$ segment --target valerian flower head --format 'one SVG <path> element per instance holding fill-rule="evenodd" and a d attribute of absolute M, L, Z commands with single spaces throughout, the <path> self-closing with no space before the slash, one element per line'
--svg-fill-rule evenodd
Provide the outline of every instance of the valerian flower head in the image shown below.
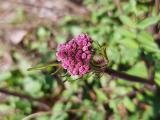
<path fill-rule="evenodd" d="M 91 39 L 87 34 L 81 34 L 75 37 L 67 43 L 65 44 L 60 44 L 58 48 L 58 50 L 56 54 L 57 60 L 61 62 L 61 66 L 65 69 L 66 69 L 69 74 L 75 76 L 73 75 L 77 75 L 82 76 L 90 71 L 89 63 L 91 59 L 92 40 Z"/>

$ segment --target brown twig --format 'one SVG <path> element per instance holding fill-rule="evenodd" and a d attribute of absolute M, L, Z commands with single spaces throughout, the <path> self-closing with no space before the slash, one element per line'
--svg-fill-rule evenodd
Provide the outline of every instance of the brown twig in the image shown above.
<path fill-rule="evenodd" d="M 0 93 L 3 93 L 4 94 L 13 96 L 18 97 L 22 99 L 28 100 L 34 102 L 36 102 L 38 106 L 38 107 L 42 108 L 46 110 L 49 110 L 51 108 L 49 106 L 44 103 L 42 103 L 40 99 L 37 99 L 27 95 L 22 94 L 15 92 L 13 92 L 3 88 L 0 88 Z"/>
<path fill-rule="evenodd" d="M 0 89 L 0 93 L 6 94 L 9 95 L 18 97 L 24 99 L 26 99 L 30 101 L 40 101 L 37 99 L 33 98 L 33 97 L 22 94 L 15 92 L 8 91 L 7 89 L 1 88 Z"/>

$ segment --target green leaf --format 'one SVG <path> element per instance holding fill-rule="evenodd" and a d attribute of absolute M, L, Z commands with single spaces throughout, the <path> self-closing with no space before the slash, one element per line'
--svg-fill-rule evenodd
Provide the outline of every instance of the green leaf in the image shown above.
<path fill-rule="evenodd" d="M 109 101 L 109 107 L 115 112 L 113 113 L 118 113 L 117 105 L 122 102 L 120 101 L 122 100 L 117 99 L 113 99 Z"/>
<path fill-rule="evenodd" d="M 156 82 L 159 87 L 160 85 L 160 73 L 158 71 L 155 75 L 155 82 Z"/>
<path fill-rule="evenodd" d="M 0 82 L 5 80 L 11 77 L 12 76 L 10 72 L 3 72 L 1 73 L 0 74 Z"/>
<path fill-rule="evenodd" d="M 133 39 L 127 38 L 125 38 L 119 42 L 124 45 L 125 45 L 126 49 L 129 49 L 127 48 L 137 50 L 138 48 L 139 47 L 137 42 Z"/>
<path fill-rule="evenodd" d="M 151 120 L 153 117 L 154 116 L 156 115 L 152 107 L 148 107 L 144 112 L 142 116 L 142 119 L 145 120 Z M 158 110 L 157 109 L 157 111 L 158 111 Z"/>
<path fill-rule="evenodd" d="M 88 120 L 90 119 L 91 120 L 104 120 L 104 115 L 106 114 L 102 111 L 96 112 L 98 111 L 91 111 L 91 115 L 89 117 L 88 115 Z"/>
<path fill-rule="evenodd" d="M 98 14 L 95 12 L 93 12 L 91 18 L 91 19 L 94 24 L 98 22 Z"/>
<path fill-rule="evenodd" d="M 145 31 L 143 31 L 139 33 L 137 37 L 139 42 L 140 42 L 140 44 L 146 51 L 151 52 L 155 52 L 160 53 L 160 50 L 154 40 L 152 35 L 149 33 Z"/>
<path fill-rule="evenodd" d="M 95 88 L 94 90 L 95 90 L 97 97 L 100 102 L 106 101 L 107 98 L 105 94 L 100 90 Z"/>
<path fill-rule="evenodd" d="M 1 104 L 0 107 L 0 112 L 2 112 L 3 110 L 3 112 L 7 111 L 11 109 L 11 106 L 7 105 L 8 104 L 4 105 L 6 104 Z"/>
<path fill-rule="evenodd" d="M 63 110 L 64 106 L 64 104 L 60 103 L 56 103 L 58 104 L 55 104 L 53 108 L 53 112 L 55 112 Z"/>
<path fill-rule="evenodd" d="M 21 110 L 22 110 L 27 113 L 31 113 L 32 109 L 31 108 L 31 102 L 27 101 L 19 100 L 16 102 L 16 108 L 20 109 Z"/>
<path fill-rule="evenodd" d="M 67 113 L 66 113 L 64 108 L 65 106 L 65 104 L 60 103 L 56 103 L 58 104 L 55 104 L 52 111 L 53 111 L 53 113 L 51 117 L 51 120 L 64 120 L 68 117 Z"/>
<path fill-rule="evenodd" d="M 131 27 L 135 27 L 136 25 L 135 21 L 134 21 L 130 18 L 127 16 L 124 15 L 120 16 L 120 18 L 121 22 L 125 25 L 127 25 Z"/>
<path fill-rule="evenodd" d="M 123 102 L 125 106 L 130 112 L 134 112 L 136 110 L 136 106 L 135 105 L 131 100 L 130 98 L 126 97 L 125 97 L 123 101 Z"/>
<path fill-rule="evenodd" d="M 136 114 L 130 115 L 131 116 L 127 119 L 130 120 L 138 120 L 139 118 L 139 113 L 134 113 Z"/>
<path fill-rule="evenodd" d="M 24 90 L 32 95 L 36 96 L 35 95 L 37 96 L 37 93 L 40 93 L 42 85 L 39 81 L 34 80 L 30 77 L 26 77 L 28 78 L 25 78 L 23 85 L 24 86 Z"/>
<path fill-rule="evenodd" d="M 75 36 L 81 33 L 82 33 L 82 29 L 78 26 L 71 26 L 70 29 L 71 33 Z"/>
<path fill-rule="evenodd" d="M 160 16 L 152 16 L 154 17 L 150 17 L 145 19 L 138 24 L 138 26 L 140 29 L 144 29 L 150 26 L 151 25 L 158 23 L 160 20 Z"/>
<path fill-rule="evenodd" d="M 113 61 L 112 62 L 114 61 L 115 63 L 119 63 L 120 58 L 120 54 L 117 48 L 112 46 L 109 46 L 108 51 L 107 49 L 107 53 L 109 61 Z"/>
<path fill-rule="evenodd" d="M 119 27 L 117 30 L 120 34 L 124 36 L 130 38 L 134 38 L 132 39 L 136 38 L 136 33 L 128 29 Z"/>
<path fill-rule="evenodd" d="M 39 27 L 37 31 L 37 35 L 40 40 L 44 40 L 48 38 L 50 35 L 51 34 L 49 30 L 48 30 L 44 27 L 40 26 L 42 27 Z"/>
<path fill-rule="evenodd" d="M 142 62 L 140 62 L 138 63 L 131 68 L 131 69 L 127 71 L 127 73 L 138 76 L 143 77 L 147 77 L 147 69 L 144 63 Z"/>

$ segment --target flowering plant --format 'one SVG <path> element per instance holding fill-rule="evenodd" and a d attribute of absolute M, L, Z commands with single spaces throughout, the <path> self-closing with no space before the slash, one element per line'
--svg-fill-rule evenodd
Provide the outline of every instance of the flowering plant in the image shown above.
<path fill-rule="evenodd" d="M 62 70 L 66 71 L 69 76 L 79 76 L 80 78 L 84 76 L 86 74 L 92 71 L 96 74 L 97 72 L 102 73 L 107 73 L 112 76 L 120 78 L 129 80 L 130 81 L 144 83 L 152 85 L 155 84 L 151 81 L 149 81 L 143 78 L 127 74 L 107 68 L 108 60 L 106 52 L 106 48 L 108 48 L 104 45 L 102 46 L 97 42 L 92 40 L 90 36 L 88 34 L 84 34 L 84 33 L 75 37 L 71 40 L 68 42 L 64 44 L 60 44 L 56 53 L 57 62 L 58 60 L 59 62 L 60 63 L 55 63 L 43 66 L 33 67 L 28 69 L 29 71 L 32 70 L 41 70 L 46 69 L 50 67 L 57 67 L 56 71 L 53 73 L 51 74 L 53 75 L 59 73 L 63 73 Z M 94 42 L 96 46 L 94 49 Z M 68 78 L 67 75 L 66 78 Z"/>
<path fill-rule="evenodd" d="M 76 36 L 68 42 L 66 43 L 60 44 L 56 53 L 56 57 L 59 62 L 58 64 L 56 63 L 45 66 L 29 68 L 28 70 L 38 70 L 45 69 L 49 67 L 57 67 L 57 70 L 53 73 L 51 74 L 55 74 L 57 73 L 62 69 L 66 70 L 69 75 L 73 76 L 77 76 L 81 77 L 92 70 L 102 68 L 101 63 L 105 62 L 104 61 L 104 59 L 99 60 L 100 57 L 98 55 L 98 60 L 96 59 L 97 57 L 97 53 L 107 60 L 108 60 L 107 57 L 105 49 L 107 47 L 104 47 L 100 46 L 98 42 L 96 43 L 99 47 L 97 51 L 93 48 L 93 44 L 92 43 L 94 42 L 88 34 L 84 33 L 81 34 L 77 36 Z M 105 63 L 104 67 L 106 65 Z"/>

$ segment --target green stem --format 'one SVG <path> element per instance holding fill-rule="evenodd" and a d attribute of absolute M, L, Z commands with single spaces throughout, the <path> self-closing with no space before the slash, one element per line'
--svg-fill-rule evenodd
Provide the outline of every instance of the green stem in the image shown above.
<path fill-rule="evenodd" d="M 33 67 L 27 69 L 28 71 L 37 70 L 41 70 L 46 69 L 50 67 L 60 67 L 60 64 L 56 63 L 51 64 L 47 65 Z"/>

